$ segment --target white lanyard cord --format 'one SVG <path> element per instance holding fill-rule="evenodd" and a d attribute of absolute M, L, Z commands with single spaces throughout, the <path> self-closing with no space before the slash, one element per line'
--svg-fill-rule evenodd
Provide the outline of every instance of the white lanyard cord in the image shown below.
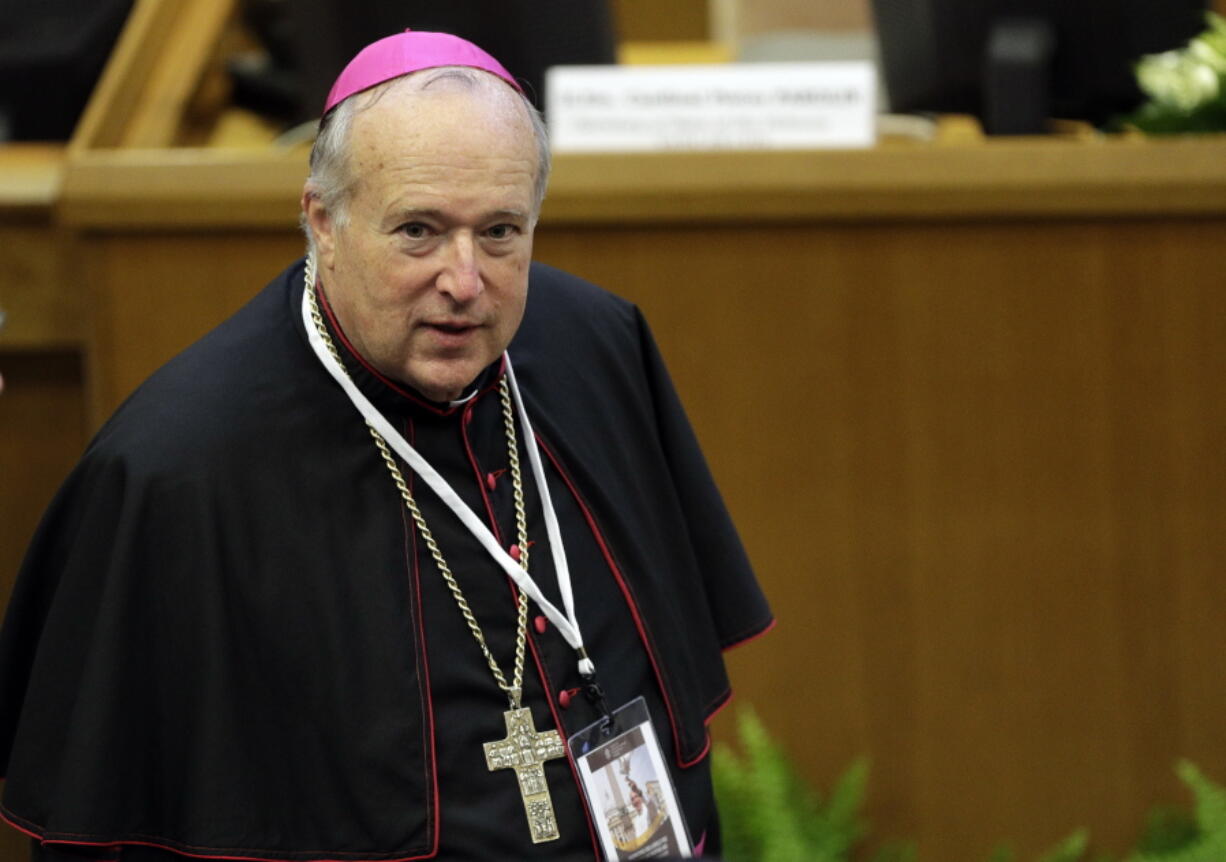
<path fill-rule="evenodd" d="M 313 287 L 306 284 L 302 302 L 302 315 L 310 344 L 323 365 L 342 388 L 366 421 L 452 511 L 514 582 L 545 614 L 579 656 L 579 672 L 587 679 L 594 675 L 596 668 L 586 652 L 575 613 L 571 580 L 560 530 L 546 480 L 538 446 L 511 366 L 509 355 L 504 353 L 510 391 L 518 412 L 524 443 L 538 488 L 560 592 L 566 611 L 565 616 L 542 593 L 534 580 L 500 545 L 492 533 L 435 469 L 416 451 L 357 387 L 344 369 L 326 347 L 311 315 L 309 298 L 305 292 Z"/>
<path fill-rule="evenodd" d="M 538 489 L 554 562 L 559 591 L 566 613 L 567 618 L 579 642 L 571 645 L 577 650 L 583 651 L 582 641 L 575 610 L 571 576 L 556 514 L 535 435 L 518 385 L 509 354 L 503 353 L 509 385 L 520 421 L 524 443 Z M 584 653 L 582 658 L 588 662 L 590 669 L 583 675 L 590 676 L 595 671 L 590 659 Z"/>

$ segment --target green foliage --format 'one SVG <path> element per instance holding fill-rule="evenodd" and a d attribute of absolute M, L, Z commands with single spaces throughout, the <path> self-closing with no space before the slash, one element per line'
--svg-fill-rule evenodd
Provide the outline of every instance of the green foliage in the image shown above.
<path fill-rule="evenodd" d="M 1081 862 L 1089 843 L 1089 833 L 1085 830 L 1078 830 L 1070 835 L 1054 847 L 1039 856 L 1035 862 Z M 988 858 L 987 862 L 1015 862 L 1018 856 L 1010 844 L 1002 844 L 994 849 Z"/>
<path fill-rule="evenodd" d="M 1016 855 L 1014 850 L 1010 844 L 1006 843 L 1000 845 L 993 849 L 986 862 L 1015 862 Z"/>
<path fill-rule="evenodd" d="M 1073 833 L 1053 848 L 1040 856 L 1037 862 L 1080 862 L 1089 844 L 1089 834 L 1087 830 L 1081 829 Z"/>
<path fill-rule="evenodd" d="M 826 802 L 798 775 L 780 746 L 773 741 L 752 710 L 745 708 L 737 717 L 742 754 L 740 758 L 727 745 L 717 744 L 713 753 L 712 767 L 717 799 L 720 807 L 725 860 L 735 862 L 844 862 L 867 828 L 859 816 L 868 775 L 867 761 L 857 760 L 838 781 Z"/>
<path fill-rule="evenodd" d="M 716 743 L 711 759 L 716 796 L 720 808 L 725 862 L 849 862 L 857 845 L 866 837 L 867 828 L 861 813 L 867 784 L 868 763 L 858 759 L 838 780 L 825 801 L 797 773 L 782 748 L 772 739 L 753 711 L 745 707 L 738 716 L 741 756 L 723 743 Z M 1193 811 L 1164 807 L 1152 811 L 1137 847 L 1123 862 L 1226 862 L 1226 789 L 1208 779 L 1190 761 L 1179 762 L 1175 771 L 1193 793 Z M 1036 858 L 1036 862 L 1088 862 L 1089 832 L 1081 828 Z M 918 862 L 918 852 L 913 842 L 897 842 L 877 847 L 870 862 Z M 1000 845 L 989 855 L 988 862 L 1017 862 L 1017 853 L 1007 844 Z M 1113 862 L 1113 857 L 1099 853 L 1094 862 Z"/>
<path fill-rule="evenodd" d="M 1160 856 L 1186 847 L 1199 838 L 1200 831 L 1193 813 L 1187 810 L 1172 806 L 1158 806 L 1149 812 L 1136 852 Z"/>
<path fill-rule="evenodd" d="M 1145 846 L 1127 858 L 1127 862 L 1223 862 L 1226 858 L 1226 789 L 1210 781 L 1191 762 L 1183 761 L 1177 765 L 1177 772 L 1182 781 L 1191 789 L 1194 800 L 1194 833 L 1183 843 L 1172 847 L 1153 849 Z"/>

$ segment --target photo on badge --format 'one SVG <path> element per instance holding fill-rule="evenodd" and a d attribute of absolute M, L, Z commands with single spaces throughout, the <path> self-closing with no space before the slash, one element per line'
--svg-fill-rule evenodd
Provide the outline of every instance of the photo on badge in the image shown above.
<path fill-rule="evenodd" d="M 580 775 L 606 857 L 612 861 L 690 857 L 692 850 L 683 816 L 643 698 L 639 697 L 614 712 L 612 729 L 605 718 L 571 737 L 569 745 Z"/>

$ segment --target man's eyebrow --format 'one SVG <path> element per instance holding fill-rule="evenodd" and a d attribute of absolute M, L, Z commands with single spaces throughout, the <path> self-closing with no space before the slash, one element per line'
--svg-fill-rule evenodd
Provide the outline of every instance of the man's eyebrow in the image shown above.
<path fill-rule="evenodd" d="M 441 210 L 435 208 L 421 207 L 399 207 L 388 211 L 385 222 L 399 225 L 415 219 L 426 219 L 443 222 L 448 220 L 446 214 Z M 525 221 L 530 219 L 529 213 L 520 209 L 509 208 L 493 210 L 484 214 L 479 221 L 486 222 L 505 219 L 516 221 Z"/>
<path fill-rule="evenodd" d="M 488 214 L 487 220 L 499 219 L 526 220 L 531 216 L 525 211 L 514 209 L 499 209 Z"/>
<path fill-rule="evenodd" d="M 431 208 L 409 207 L 396 207 L 388 211 L 387 216 L 387 221 L 393 221 L 400 223 L 417 218 L 424 218 L 438 220 L 442 218 L 442 211 Z"/>

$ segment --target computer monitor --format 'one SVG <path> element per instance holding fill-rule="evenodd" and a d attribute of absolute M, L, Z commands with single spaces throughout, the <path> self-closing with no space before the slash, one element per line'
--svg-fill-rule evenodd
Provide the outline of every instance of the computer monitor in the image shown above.
<path fill-rule="evenodd" d="M 1206 27 L 1207 0 L 872 0 L 889 108 L 894 112 L 970 113 L 980 117 L 989 133 L 1039 133 L 1048 118 L 1082 119 L 1099 126 L 1136 107 L 1142 99 L 1133 75 L 1133 65 L 1142 55 L 1177 48 Z"/>

